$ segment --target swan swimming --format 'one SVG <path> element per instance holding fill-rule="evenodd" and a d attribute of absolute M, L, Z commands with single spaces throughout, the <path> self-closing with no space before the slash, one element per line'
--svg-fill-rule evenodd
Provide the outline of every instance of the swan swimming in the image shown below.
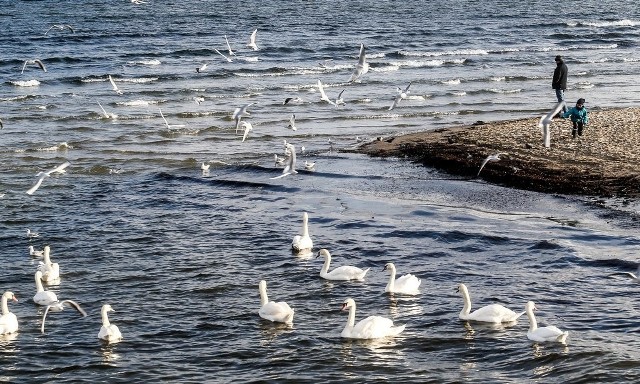
<path fill-rule="evenodd" d="M 50 246 L 45 246 L 43 253 L 43 262 L 39 265 L 38 269 L 43 275 L 42 280 L 47 283 L 53 282 L 59 279 L 60 275 L 59 263 L 52 263 L 50 259 Z"/>
<path fill-rule="evenodd" d="M 470 313 L 471 307 L 471 300 L 466 285 L 461 283 L 456 290 L 462 294 L 464 302 L 464 306 L 458 317 L 463 320 L 469 320 L 481 322 L 495 323 L 514 322 L 526 312 L 517 313 L 499 304 L 491 304 L 480 308 Z"/>
<path fill-rule="evenodd" d="M 318 253 L 318 257 L 323 256 L 325 260 L 322 268 L 320 274 L 321 277 L 328 280 L 340 281 L 359 280 L 364 280 L 366 274 L 370 268 L 363 270 L 357 267 L 351 266 L 341 266 L 336 268 L 330 272 L 328 272 L 329 267 L 331 260 L 331 255 L 327 249 L 321 249 Z"/>
<path fill-rule="evenodd" d="M 6 291 L 2 296 L 1 302 L 2 314 L 0 317 L 0 335 L 5 335 L 17 332 L 18 330 L 18 324 L 17 317 L 13 313 L 9 311 L 7 302 L 10 300 L 17 302 L 18 300 L 12 292 Z"/>
<path fill-rule="evenodd" d="M 49 305 L 58 303 L 58 299 L 56 294 L 52 291 L 44 290 L 42 283 L 42 279 L 43 275 L 39 269 L 35 274 L 35 279 L 36 287 L 37 291 L 33 298 L 33 300 L 36 304 L 44 306 L 49 306 Z"/>
<path fill-rule="evenodd" d="M 530 322 L 530 326 L 527 335 L 529 340 L 540 342 L 556 341 L 566 345 L 566 339 L 568 335 L 568 332 L 562 331 L 558 328 L 554 326 L 547 326 L 538 328 L 536 319 L 533 311 L 537 309 L 533 301 L 528 301 L 525 307 L 526 312 Z"/>
<path fill-rule="evenodd" d="M 44 313 L 41 324 L 41 333 L 45 333 L 44 329 L 45 327 L 45 321 L 48 313 L 50 309 L 53 311 L 61 311 L 64 309 L 64 305 L 67 305 L 77 310 L 83 317 L 87 316 L 86 312 L 82 309 L 78 303 L 72 300 L 64 300 L 57 303 L 52 304 L 47 306 Z"/>
<path fill-rule="evenodd" d="M 350 298 L 345 300 L 340 310 L 349 310 L 349 315 L 347 323 L 345 327 L 341 333 L 341 337 L 345 338 L 360 339 L 373 339 L 397 335 L 404 331 L 406 325 L 396 326 L 393 325 L 393 320 L 379 316 L 370 316 L 361 320 L 355 325 L 355 317 L 356 305 L 354 300 Z"/>
<path fill-rule="evenodd" d="M 395 278 L 396 274 L 396 269 L 394 263 L 387 263 L 382 271 L 389 270 L 391 275 L 388 283 L 385 288 L 385 292 L 402 294 L 413 295 L 419 294 L 419 287 L 422 281 L 415 276 L 411 274 L 407 274 L 402 276 L 397 279 Z"/>
<path fill-rule="evenodd" d="M 292 250 L 296 253 L 300 254 L 304 254 L 311 253 L 313 246 L 312 240 L 309 235 L 308 226 L 308 216 L 307 212 L 303 212 L 302 229 L 302 234 L 294 236 L 292 243 Z"/>
<path fill-rule="evenodd" d="M 279 302 L 269 301 L 268 298 L 266 288 L 266 281 L 262 280 L 259 284 L 259 289 L 261 301 L 261 306 L 259 310 L 259 314 L 261 318 L 274 322 L 280 322 L 292 325 L 294 314 L 294 310 L 285 302 Z"/>
<path fill-rule="evenodd" d="M 120 331 L 116 325 L 110 323 L 108 317 L 107 312 L 111 311 L 115 312 L 112 307 L 108 304 L 104 304 L 101 309 L 102 325 L 98 334 L 98 338 L 108 342 L 116 342 L 122 340 L 122 335 Z"/>

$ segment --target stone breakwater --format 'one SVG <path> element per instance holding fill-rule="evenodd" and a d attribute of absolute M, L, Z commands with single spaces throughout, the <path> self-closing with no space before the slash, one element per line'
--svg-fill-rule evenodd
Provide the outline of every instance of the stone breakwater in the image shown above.
<path fill-rule="evenodd" d="M 640 197 L 640 108 L 626 108 L 593 111 L 589 111 L 589 123 L 586 127 L 583 136 L 573 139 L 571 134 L 572 124 L 569 119 L 554 118 L 551 127 L 551 148 L 544 148 L 542 130 L 538 125 L 539 118 L 494 122 L 478 122 L 470 126 L 446 128 L 387 138 L 382 137 L 360 146 L 357 151 L 378 157 L 401 157 L 460 176 L 476 177 L 481 164 L 487 156 L 501 153 L 500 160 L 487 163 L 479 177 L 487 181 L 505 186 L 550 193 L 588 195 L 607 197 Z"/>

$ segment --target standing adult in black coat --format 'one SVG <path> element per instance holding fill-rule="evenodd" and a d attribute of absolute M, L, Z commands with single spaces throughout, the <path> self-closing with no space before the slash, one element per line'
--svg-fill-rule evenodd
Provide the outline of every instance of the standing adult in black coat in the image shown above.
<path fill-rule="evenodd" d="M 563 113 L 567 111 L 566 103 L 565 105 L 564 100 L 564 91 L 566 90 L 567 84 L 568 69 L 561 56 L 559 55 L 555 57 L 556 67 L 554 71 L 552 83 L 552 88 L 555 89 L 556 95 L 558 102 L 563 102 Z"/>

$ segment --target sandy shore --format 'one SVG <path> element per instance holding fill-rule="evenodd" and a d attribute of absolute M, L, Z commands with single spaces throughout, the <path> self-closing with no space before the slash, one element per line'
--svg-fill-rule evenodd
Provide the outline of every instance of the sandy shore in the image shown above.
<path fill-rule="evenodd" d="M 495 122 L 478 122 L 471 126 L 447 128 L 410 134 L 389 138 L 381 138 L 361 146 L 358 151 L 374 156 L 402 157 L 458 175 L 476 177 L 481 164 L 487 156 L 502 152 L 501 160 L 487 163 L 479 177 L 490 182 L 512 187 L 552 193 L 590 195 L 608 197 L 640 197 L 640 108 L 627 108 L 593 111 L 589 111 L 589 122 L 582 136 L 574 140 L 571 135 L 572 124 L 569 119 L 554 119 L 551 125 L 551 148 L 544 148 L 542 130 L 538 126 L 539 117 L 519 120 Z"/>

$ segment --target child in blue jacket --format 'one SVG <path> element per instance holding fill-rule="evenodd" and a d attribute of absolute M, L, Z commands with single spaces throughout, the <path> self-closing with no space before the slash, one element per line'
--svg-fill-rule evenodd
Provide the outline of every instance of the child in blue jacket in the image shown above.
<path fill-rule="evenodd" d="M 565 112 L 561 114 L 561 117 L 564 118 L 570 117 L 573 124 L 572 136 L 575 140 L 576 135 L 582 136 L 583 130 L 588 121 L 588 113 L 586 107 L 584 107 L 585 99 L 581 98 L 577 101 L 576 106 Z"/>

